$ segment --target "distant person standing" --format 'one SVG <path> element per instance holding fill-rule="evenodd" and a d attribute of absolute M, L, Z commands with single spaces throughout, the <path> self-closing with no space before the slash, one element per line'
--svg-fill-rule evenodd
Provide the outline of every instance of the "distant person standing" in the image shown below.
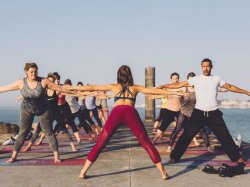
<path fill-rule="evenodd" d="M 95 102 L 96 98 L 97 97 L 91 96 L 86 96 L 85 99 L 85 103 L 86 107 L 90 113 L 91 111 L 93 115 L 101 130 L 102 130 L 102 123 L 99 117 L 98 110 Z"/>
<path fill-rule="evenodd" d="M 154 143 L 159 139 L 169 126 L 172 122 L 176 122 L 177 119 L 179 115 L 181 105 L 182 97 L 177 95 L 168 95 L 166 98 L 166 109 L 164 109 L 160 112 L 162 112 L 160 116 L 161 116 L 161 123 L 159 127 L 156 132 L 153 142 Z M 179 81 L 179 74 L 175 72 L 171 74 L 171 83 L 178 83 Z M 183 89 L 177 89 L 173 91 L 183 91 Z"/>
<path fill-rule="evenodd" d="M 102 119 L 103 124 L 105 124 L 109 116 L 109 111 L 108 107 L 107 100 L 106 98 L 96 98 L 96 105 L 98 109 L 99 113 L 99 118 Z M 98 91 L 100 92 L 98 93 L 105 94 L 105 92 L 101 91 L 103 92 Z"/>
<path fill-rule="evenodd" d="M 194 86 L 195 91 L 196 95 L 196 104 L 189 121 L 188 128 L 186 128 L 181 136 L 178 141 L 174 149 L 171 153 L 169 163 L 173 163 L 178 162 L 184 153 L 187 147 L 195 135 L 205 126 L 209 127 L 213 132 L 221 143 L 225 151 L 231 160 L 233 162 L 237 162 L 236 167 L 245 163 L 240 153 L 240 150 L 235 144 L 227 128 L 222 116 L 223 114 L 218 108 L 217 100 L 218 88 L 221 87 L 233 92 L 245 94 L 250 96 L 250 92 L 224 82 L 219 76 L 211 75 L 211 71 L 213 67 L 211 59 L 206 58 L 201 62 L 202 74 L 186 81 L 174 84 L 169 84 L 162 86 L 168 88 L 179 88 L 189 86 Z"/>

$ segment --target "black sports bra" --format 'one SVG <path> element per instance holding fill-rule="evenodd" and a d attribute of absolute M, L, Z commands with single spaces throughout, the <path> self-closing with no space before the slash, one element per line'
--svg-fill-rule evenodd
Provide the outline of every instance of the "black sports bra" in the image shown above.
<path fill-rule="evenodd" d="M 122 88 L 123 89 L 119 92 L 117 94 L 114 98 L 114 102 L 115 102 L 120 99 L 128 99 L 134 102 L 135 104 L 136 98 L 134 94 L 133 94 L 129 88 L 130 87 L 126 85 L 122 85 L 121 83 Z M 126 95 L 128 96 L 125 96 L 126 90 L 128 94 Z M 129 97 L 130 96 L 132 97 Z"/>

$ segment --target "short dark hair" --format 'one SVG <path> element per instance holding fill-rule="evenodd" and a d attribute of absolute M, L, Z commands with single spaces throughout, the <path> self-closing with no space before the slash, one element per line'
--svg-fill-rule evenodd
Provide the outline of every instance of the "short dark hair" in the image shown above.
<path fill-rule="evenodd" d="M 176 72 L 175 72 L 171 74 L 170 78 L 172 79 L 173 76 L 177 76 L 179 79 L 179 74 Z"/>
<path fill-rule="evenodd" d="M 212 60 L 208 58 L 206 58 L 202 60 L 201 64 L 201 66 L 203 62 L 209 62 L 212 67 Z"/>
<path fill-rule="evenodd" d="M 83 83 L 79 81 L 78 83 L 77 81 L 77 85 L 79 85 L 83 86 Z"/>
<path fill-rule="evenodd" d="M 55 80 L 55 76 L 51 73 L 48 73 L 47 77 L 48 79 L 51 78 L 54 80 L 52 82 L 56 81 Z"/>
<path fill-rule="evenodd" d="M 60 80 L 60 74 L 59 76 L 58 72 L 53 72 L 52 74 L 54 75 L 55 79 Z"/>
<path fill-rule="evenodd" d="M 72 83 L 70 79 L 66 79 L 64 83 L 66 85 L 72 85 Z"/>
<path fill-rule="evenodd" d="M 188 72 L 187 79 L 190 77 L 195 77 L 197 75 L 193 72 L 190 72 L 189 74 Z"/>
<path fill-rule="evenodd" d="M 32 62 L 28 62 L 25 64 L 24 71 L 28 72 L 27 71 L 31 68 L 36 68 L 34 69 L 38 70 L 38 67 L 36 63 Z"/>

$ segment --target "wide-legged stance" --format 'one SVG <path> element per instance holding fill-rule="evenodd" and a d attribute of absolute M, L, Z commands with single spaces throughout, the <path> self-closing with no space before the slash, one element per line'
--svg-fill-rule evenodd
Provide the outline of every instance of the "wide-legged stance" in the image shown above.
<path fill-rule="evenodd" d="M 161 162 L 161 159 L 159 154 L 157 150 L 153 145 L 150 140 L 143 124 L 136 109 L 132 106 L 124 105 L 119 105 L 114 108 L 111 112 L 109 117 L 106 123 L 103 128 L 103 130 L 97 142 L 88 155 L 87 159 L 91 162 L 93 163 L 97 158 L 101 151 L 106 145 L 108 141 L 112 136 L 117 128 L 122 124 L 128 126 L 135 135 L 144 149 L 147 151 L 150 157 L 154 164 Z"/>

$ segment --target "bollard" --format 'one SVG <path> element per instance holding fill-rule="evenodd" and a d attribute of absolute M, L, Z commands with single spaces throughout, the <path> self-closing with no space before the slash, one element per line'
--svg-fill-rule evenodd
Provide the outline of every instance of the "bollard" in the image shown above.
<path fill-rule="evenodd" d="M 150 100 L 146 98 L 145 99 L 145 120 L 143 121 L 148 122 L 153 122 L 155 119 L 155 100 Z M 154 87 L 155 85 L 155 67 L 149 67 L 145 68 L 145 87 Z"/>

